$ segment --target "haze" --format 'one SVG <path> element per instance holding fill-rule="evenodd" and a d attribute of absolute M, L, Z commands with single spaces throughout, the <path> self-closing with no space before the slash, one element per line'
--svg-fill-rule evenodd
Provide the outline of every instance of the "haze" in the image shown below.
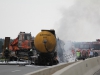
<path fill-rule="evenodd" d="M 100 4 L 100 0 L 0 0 L 0 38 L 8 37 L 8 36 L 14 39 L 15 38 L 17 37 L 20 31 L 23 31 L 28 33 L 31 32 L 33 37 L 41 31 L 41 29 L 55 29 L 56 31 L 57 37 L 58 37 L 63 40 L 80 41 L 95 41 L 95 40 L 100 38 Z"/>
<path fill-rule="evenodd" d="M 29 33 L 30 31 L 32 34 L 32 36 L 36 36 L 36 34 L 38 34 L 41 30 L 42 29 L 57 29 L 54 27 L 55 23 L 56 23 L 60 20 L 62 16 L 60 10 L 62 8 L 66 8 L 70 7 L 73 3 L 73 0 L 0 0 L 0 38 L 8 37 L 8 36 L 12 38 L 16 38 L 21 30 L 22 31 Z"/>
<path fill-rule="evenodd" d="M 96 39 L 100 39 L 100 0 L 76 0 L 73 6 L 69 7 L 68 9 L 64 9 L 62 12 L 62 16 L 63 16 L 61 20 L 59 21 L 58 26 L 60 26 L 58 30 L 57 31 L 59 37 L 61 37 L 61 39 L 65 40 L 80 41 L 95 41 Z"/>

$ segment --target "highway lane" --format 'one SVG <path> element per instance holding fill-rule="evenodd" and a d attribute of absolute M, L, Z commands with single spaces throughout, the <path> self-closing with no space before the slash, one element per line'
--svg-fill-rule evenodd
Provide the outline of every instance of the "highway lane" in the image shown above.
<path fill-rule="evenodd" d="M 45 66 L 33 66 L 35 65 L 31 66 L 26 65 L 28 66 L 24 66 L 12 65 L 0 65 L 0 75 L 23 75 L 31 72 L 45 68 L 47 67 Z"/>

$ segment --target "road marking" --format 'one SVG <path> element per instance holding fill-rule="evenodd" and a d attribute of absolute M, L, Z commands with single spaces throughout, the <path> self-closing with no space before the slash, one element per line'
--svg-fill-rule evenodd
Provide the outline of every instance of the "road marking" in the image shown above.
<path fill-rule="evenodd" d="M 22 71 L 20 70 L 13 70 L 15 71 L 11 71 L 13 72 Z"/>
<path fill-rule="evenodd" d="M 39 66 L 29 65 L 24 65 L 27 67 L 31 67 L 38 68 L 36 67 L 41 67 L 43 66 Z"/>

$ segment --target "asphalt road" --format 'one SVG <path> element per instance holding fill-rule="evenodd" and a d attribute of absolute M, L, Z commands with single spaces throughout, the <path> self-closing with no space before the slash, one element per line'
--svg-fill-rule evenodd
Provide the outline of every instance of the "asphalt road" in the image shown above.
<path fill-rule="evenodd" d="M 100 75 L 100 70 L 99 70 L 92 75 Z"/>
<path fill-rule="evenodd" d="M 45 68 L 47 67 L 45 66 L 33 66 L 35 65 L 31 66 L 28 65 L 26 66 L 12 65 L 0 65 L 0 75 L 23 75 L 31 72 Z"/>

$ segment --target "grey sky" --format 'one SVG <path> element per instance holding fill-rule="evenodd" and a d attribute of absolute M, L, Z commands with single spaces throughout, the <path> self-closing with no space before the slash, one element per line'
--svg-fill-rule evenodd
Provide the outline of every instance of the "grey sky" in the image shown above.
<path fill-rule="evenodd" d="M 64 9 L 62 12 L 62 17 L 58 24 L 59 28 L 57 31 L 58 36 L 62 39 L 65 40 L 80 41 L 96 41 L 96 39 L 100 39 L 100 0 L 76 0 L 74 4 L 70 7 L 68 9 Z"/>
<path fill-rule="evenodd" d="M 74 0 L 0 0 L 0 38 L 3 38 L 8 36 L 12 38 L 16 38 L 18 35 L 20 31 L 29 32 L 33 33 L 32 34 L 32 36 L 36 36 L 37 33 L 41 31 L 41 29 L 53 29 L 58 30 L 56 29 L 60 26 L 56 26 L 58 25 L 58 20 L 59 22 L 62 17 L 61 10 L 63 9 L 67 9 L 74 4 Z"/>

